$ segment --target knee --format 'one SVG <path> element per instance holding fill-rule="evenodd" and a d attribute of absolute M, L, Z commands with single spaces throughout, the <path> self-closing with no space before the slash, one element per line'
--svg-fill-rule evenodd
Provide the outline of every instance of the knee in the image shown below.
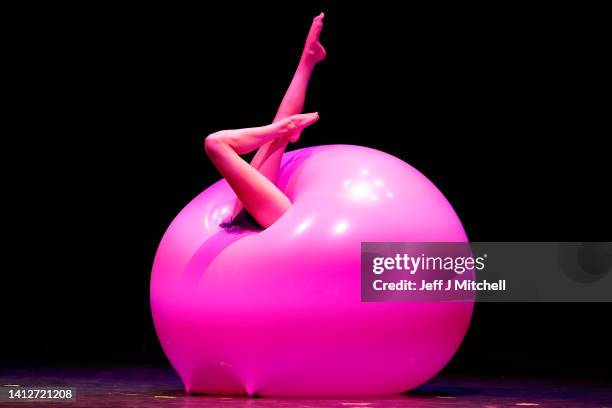
<path fill-rule="evenodd" d="M 220 132 L 215 132 L 205 137 L 204 142 L 204 147 L 205 151 L 208 156 L 215 155 L 220 151 L 222 143 L 222 137 Z"/>

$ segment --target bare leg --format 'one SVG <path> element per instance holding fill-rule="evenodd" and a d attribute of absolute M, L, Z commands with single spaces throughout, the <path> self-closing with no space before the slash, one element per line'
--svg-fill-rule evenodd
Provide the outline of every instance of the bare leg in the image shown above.
<path fill-rule="evenodd" d="M 274 121 L 280 120 L 284 118 L 301 112 L 303 107 L 309 80 L 316 63 L 324 59 L 327 53 L 319 40 L 323 25 L 324 12 L 317 16 L 315 17 L 308 33 L 299 63 L 293 78 L 279 107 Z"/>
<path fill-rule="evenodd" d="M 318 120 L 318 113 L 310 113 L 291 116 L 266 126 L 241 129 L 219 131 L 208 136 L 205 140 L 205 150 L 210 159 L 235 192 L 239 200 L 260 225 L 266 228 L 279 219 L 291 205 L 290 201 L 277 186 L 256 169 L 239 156 L 248 153 L 275 139 L 286 140 Z"/>
<path fill-rule="evenodd" d="M 301 112 L 305 101 L 306 92 L 311 75 L 316 63 L 324 59 L 326 55 L 325 50 L 319 41 L 320 34 L 323 27 L 324 12 L 314 18 L 314 19 L 307 37 L 303 51 L 296 71 L 277 112 L 273 122 L 278 121 Z M 297 131 L 291 138 L 276 138 L 261 146 L 252 160 L 251 165 L 272 182 L 276 183 L 283 154 L 289 141 L 296 142 L 299 138 L 301 132 Z M 233 217 L 243 208 L 241 202 L 237 201 L 233 211 Z"/>
<path fill-rule="evenodd" d="M 309 80 L 316 63 L 325 58 L 326 53 L 319 41 L 320 34 L 323 27 L 324 12 L 319 15 L 315 17 L 309 31 L 299 63 L 293 78 L 287 90 L 274 119 L 274 122 L 301 112 L 303 107 Z M 281 159 L 287 144 L 287 139 L 277 139 L 266 144 L 259 149 L 252 161 L 251 164 L 272 181 L 276 182 Z M 295 142 L 299 137 L 299 131 L 290 141 Z"/>

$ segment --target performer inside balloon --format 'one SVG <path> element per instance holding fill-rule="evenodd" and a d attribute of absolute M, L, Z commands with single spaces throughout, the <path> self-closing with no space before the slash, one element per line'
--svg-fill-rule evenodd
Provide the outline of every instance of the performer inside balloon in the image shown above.
<path fill-rule="evenodd" d="M 282 157 L 288 142 L 297 142 L 303 129 L 311 125 L 319 119 L 318 113 L 301 114 L 310 77 L 316 63 L 324 59 L 327 54 L 319 39 L 323 24 L 324 13 L 320 13 L 313 21 L 296 71 L 272 123 L 266 126 L 218 131 L 205 138 L 205 149 L 208 156 L 239 198 L 231 215 L 230 225 L 240 219 L 245 209 L 261 227 L 267 228 L 282 216 L 291 206 L 290 200 L 276 185 Z M 240 155 L 246 154 L 259 148 L 249 165 Z"/>

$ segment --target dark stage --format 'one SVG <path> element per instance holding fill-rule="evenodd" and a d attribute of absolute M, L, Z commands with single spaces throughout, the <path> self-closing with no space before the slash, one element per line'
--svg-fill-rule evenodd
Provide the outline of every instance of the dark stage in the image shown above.
<path fill-rule="evenodd" d="M 20 384 L 34 385 L 38 384 L 77 387 L 77 401 L 66 403 L 71 407 L 153 407 L 157 406 L 180 407 L 240 407 L 263 408 L 267 407 L 358 408 L 396 407 L 417 408 L 442 407 L 475 407 L 482 408 L 527 407 L 560 408 L 585 407 L 609 408 L 612 399 L 612 391 L 608 385 L 597 381 L 574 381 L 498 376 L 479 377 L 453 374 L 438 376 L 427 384 L 412 391 L 401 395 L 364 398 L 351 397 L 327 399 L 305 398 L 248 398 L 237 396 L 188 396 L 183 392 L 181 382 L 172 370 L 148 366 L 133 366 L 127 367 L 109 366 L 93 368 L 66 367 L 41 370 L 33 369 L 23 369 L 0 373 L 0 382 L 3 387 L 14 387 Z M 47 403 L 35 402 L 25 403 L 2 404 L 7 407 L 40 406 Z M 56 403 L 49 406 L 61 405 Z"/>

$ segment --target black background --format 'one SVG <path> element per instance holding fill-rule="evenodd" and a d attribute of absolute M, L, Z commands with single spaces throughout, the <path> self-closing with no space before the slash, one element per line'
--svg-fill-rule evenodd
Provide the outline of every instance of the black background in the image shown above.
<path fill-rule="evenodd" d="M 609 42 L 604 40 L 603 10 L 528 6 L 437 6 L 408 9 L 392 2 L 328 4 L 315 3 L 298 5 L 166 6 L 33 8 L 4 13 L 11 24 L 7 38 L 8 85 L 13 88 L 8 115 L 14 122 L 3 138 L 5 162 L 17 158 L 5 171 L 9 193 L 6 197 L 6 239 L 2 294 L 4 319 L 0 345 L 0 360 L 4 365 L 166 363 L 153 330 L 148 303 L 148 279 L 157 244 L 174 216 L 195 195 L 219 177 L 203 153 L 203 137 L 211 131 L 269 123 L 294 71 L 311 18 L 323 9 L 326 13 L 323 39 L 329 55 L 313 74 L 305 111 L 319 110 L 322 120 L 304 133 L 297 147 L 337 143 L 360 144 L 386 151 L 414 165 L 441 189 L 458 212 L 472 241 L 610 241 L 610 154 L 604 140 L 609 138 Z M 557 304 L 478 304 L 465 342 L 446 370 L 480 374 L 494 373 L 580 377 L 609 377 L 612 360 L 612 336 L 609 332 L 611 304 Z"/>

